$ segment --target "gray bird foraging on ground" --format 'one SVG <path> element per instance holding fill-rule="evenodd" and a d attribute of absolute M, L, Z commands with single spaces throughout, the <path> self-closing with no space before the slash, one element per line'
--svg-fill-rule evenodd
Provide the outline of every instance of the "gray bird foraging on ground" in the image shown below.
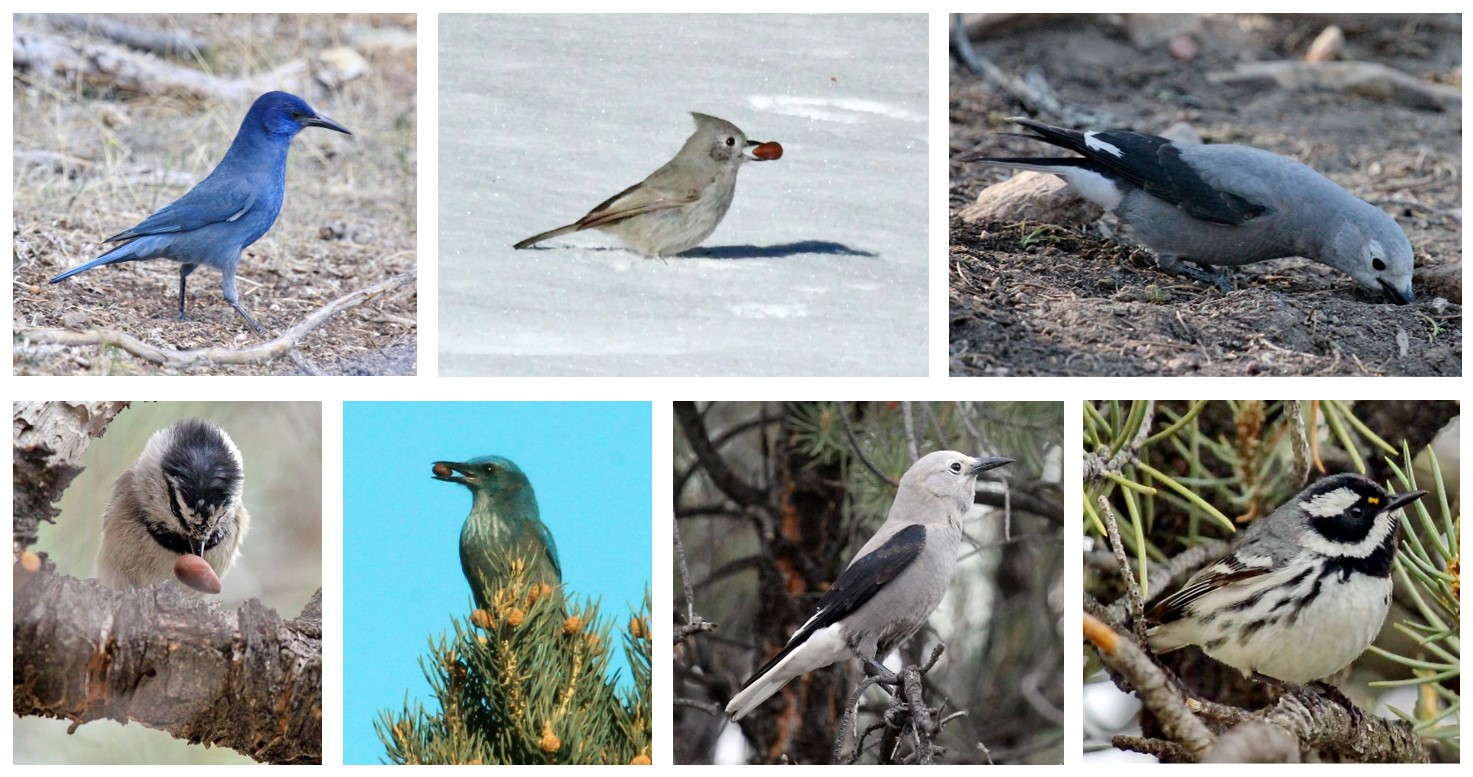
<path fill-rule="evenodd" d="M 153 259 L 167 259 L 180 262 L 178 318 L 183 321 L 187 277 L 202 264 L 222 271 L 223 297 L 259 336 L 266 333 L 239 302 L 235 279 L 242 251 L 271 230 L 283 204 L 287 156 L 292 140 L 302 128 L 319 127 L 350 135 L 345 127 L 314 111 L 304 100 L 283 92 L 271 92 L 261 95 L 249 109 L 229 149 L 214 170 L 186 194 L 133 227 L 103 240 L 107 243 L 124 243 L 92 261 L 52 277 L 52 285 L 98 266 Z"/>
<path fill-rule="evenodd" d="M 764 161 L 780 158 L 783 151 L 778 143 L 750 141 L 739 128 L 727 121 L 701 113 L 692 113 L 697 127 L 676 156 L 642 181 L 601 203 L 576 222 L 522 240 L 513 247 L 521 250 L 550 238 L 585 229 L 599 229 L 616 235 L 630 248 L 642 254 L 659 258 L 674 255 L 698 246 L 717 228 L 732 202 L 738 169 L 745 160 Z"/>
<path fill-rule="evenodd" d="M 1161 137 L 1122 130 L 1078 132 L 1023 118 L 1010 118 L 1046 142 L 1082 154 L 1071 158 L 969 157 L 965 159 L 1057 175 L 1087 199 L 1116 214 L 1139 242 L 1155 251 L 1160 269 L 1212 283 L 1224 291 L 1232 290 L 1223 272 L 1209 272 L 1201 266 L 1234 266 L 1298 255 L 1340 270 L 1398 305 L 1412 303 L 1413 250 L 1404 232 L 1388 214 L 1359 199 L 1306 165 L 1262 149 L 1230 144 L 1182 145 Z"/>
<path fill-rule="evenodd" d="M 1199 571 L 1180 588 L 1157 601 L 1147 612 L 1149 647 L 1158 654 L 1197 644 L 1210 657 L 1244 672 L 1300 685 L 1331 676 L 1358 658 L 1377 636 L 1388 612 L 1393 586 L 1391 574 L 1399 534 L 1398 511 L 1426 495 L 1425 490 L 1392 495 L 1370 479 L 1354 474 L 1339 474 L 1316 481 L 1270 514 L 1254 521 L 1235 540 L 1229 555 Z"/>
<path fill-rule="evenodd" d="M 97 578 L 108 586 L 121 589 L 147 587 L 173 578 L 197 592 L 216 594 L 221 590 L 220 580 L 235 561 L 251 520 L 242 502 L 244 471 L 241 453 L 221 427 L 199 419 L 185 419 L 152 434 L 137 460 L 117 478 L 103 518 L 103 534 L 96 561 Z"/>
<path fill-rule="evenodd" d="M 478 608 L 488 607 L 487 595 L 513 580 L 515 574 L 509 565 L 518 561 L 527 564 L 524 580 L 530 584 L 561 585 L 561 570 L 555 543 L 547 526 L 542 523 L 535 494 L 527 476 L 510 460 L 496 456 L 483 456 L 464 462 L 436 461 L 431 473 L 436 480 L 462 484 L 472 491 L 473 502 L 460 536 L 460 555 L 463 570 Z"/>
<path fill-rule="evenodd" d="M 953 576 L 962 539 L 961 521 L 974 503 L 976 478 L 982 472 L 1011 463 L 1012 459 L 997 457 L 974 458 L 954 451 L 937 451 L 920 458 L 902 477 L 887 518 L 823 596 L 812 616 L 797 630 L 781 651 L 754 673 L 724 709 L 733 721 L 741 719 L 798 676 L 855 656 L 882 673 L 879 662 L 918 630 L 940 603 Z"/>

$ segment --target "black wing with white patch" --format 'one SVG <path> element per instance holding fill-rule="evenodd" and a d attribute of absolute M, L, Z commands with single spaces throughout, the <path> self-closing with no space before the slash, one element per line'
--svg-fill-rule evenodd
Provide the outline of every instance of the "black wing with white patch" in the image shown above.
<path fill-rule="evenodd" d="M 1040 139 L 1083 155 L 1095 171 L 1137 187 L 1159 199 L 1177 206 L 1194 218 L 1225 225 L 1240 225 L 1267 212 L 1266 207 L 1235 194 L 1217 189 L 1207 183 L 1193 167 L 1182 159 L 1180 146 L 1163 137 L 1122 130 L 1110 130 L 1086 134 L 1025 119 L 1012 120 L 1036 133 Z"/>
<path fill-rule="evenodd" d="M 1235 553 L 1201 570 L 1181 588 L 1157 601 L 1146 614 L 1148 621 L 1157 624 L 1169 623 L 1181 619 L 1186 613 L 1187 607 L 1200 598 L 1214 591 L 1267 574 L 1271 571 L 1271 560 L 1265 559 L 1263 564 L 1247 564 Z"/>
<path fill-rule="evenodd" d="M 926 528 L 922 525 L 911 525 L 899 531 L 877 549 L 852 563 L 842 573 L 820 600 L 814 614 L 790 639 L 783 649 L 762 667 L 753 673 L 752 678 L 760 677 L 800 646 L 814 633 L 835 624 L 852 614 L 865 604 L 880 590 L 895 579 L 916 560 L 924 548 L 926 539 Z"/>

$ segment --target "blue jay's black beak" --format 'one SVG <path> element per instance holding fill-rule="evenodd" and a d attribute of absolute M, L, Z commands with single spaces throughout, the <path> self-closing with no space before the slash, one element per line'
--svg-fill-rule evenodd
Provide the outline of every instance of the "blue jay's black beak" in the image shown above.
<path fill-rule="evenodd" d="M 455 482 L 473 488 L 473 484 L 469 479 L 470 470 L 462 463 L 442 461 L 435 461 L 432 468 L 432 475 L 434 479 L 447 482 Z"/>
<path fill-rule="evenodd" d="M 971 474 L 976 476 L 985 471 L 1009 464 L 1014 463 L 1014 460 L 1006 457 L 982 457 L 972 469 Z"/>
<path fill-rule="evenodd" d="M 351 136 L 352 134 L 348 129 L 326 116 L 319 114 L 314 115 L 314 116 L 302 119 L 300 123 L 304 128 L 309 127 L 319 127 L 339 132 Z"/>
<path fill-rule="evenodd" d="M 1422 490 L 1418 490 L 1392 496 L 1383 511 L 1389 513 L 1415 502 L 1427 494 L 1429 492 Z"/>

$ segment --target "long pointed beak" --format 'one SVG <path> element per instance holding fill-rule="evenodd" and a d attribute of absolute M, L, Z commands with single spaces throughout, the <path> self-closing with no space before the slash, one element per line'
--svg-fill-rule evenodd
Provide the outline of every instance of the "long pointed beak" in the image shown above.
<path fill-rule="evenodd" d="M 1420 499 L 1428 493 L 1426 490 L 1419 490 L 1392 496 L 1384 511 L 1389 513 L 1406 506 Z"/>
<path fill-rule="evenodd" d="M 982 457 L 972 469 L 971 473 L 974 477 L 985 471 L 1009 464 L 1014 463 L 1014 460 L 1006 457 Z"/>
<path fill-rule="evenodd" d="M 317 114 L 312 117 L 302 120 L 302 127 L 319 127 L 339 132 L 350 136 L 353 134 L 345 127 L 325 115 Z"/>

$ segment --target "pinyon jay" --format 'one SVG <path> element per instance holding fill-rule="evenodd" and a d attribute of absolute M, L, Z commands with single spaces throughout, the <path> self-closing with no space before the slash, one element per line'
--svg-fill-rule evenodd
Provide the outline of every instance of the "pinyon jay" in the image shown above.
<path fill-rule="evenodd" d="M 937 451 L 920 458 L 902 477 L 886 520 L 822 597 L 813 615 L 798 629 L 782 650 L 755 673 L 724 709 L 733 721 L 741 719 L 797 676 L 855 656 L 882 673 L 879 662 L 923 625 L 942 600 L 954 572 L 962 540 L 961 521 L 974 503 L 976 478 L 982 472 L 1011 463 L 1012 459 L 997 457 L 974 458 L 954 451 Z"/>
<path fill-rule="evenodd" d="M 1398 305 L 1412 303 L 1413 249 L 1404 232 L 1388 214 L 1360 199 L 1304 164 L 1262 149 L 1230 144 L 1181 145 L 1161 137 L 1122 130 L 1078 132 L 1023 118 L 1011 118 L 1046 142 L 1079 153 L 1081 157 L 1051 158 L 965 157 L 970 160 L 1058 175 L 1085 198 L 1118 215 L 1138 240 L 1155 252 L 1161 269 L 1214 283 L 1225 291 L 1232 289 L 1224 276 L 1192 265 L 1241 265 L 1279 257 L 1301 256 L 1340 270 Z"/>
<path fill-rule="evenodd" d="M 104 240 L 124 244 L 83 265 L 59 274 L 49 281 L 54 284 L 82 272 L 108 264 L 153 259 L 169 259 L 180 263 L 179 318 L 183 321 L 186 278 L 202 264 L 222 271 L 224 298 L 259 335 L 265 333 L 239 302 L 235 279 L 242 251 L 269 231 L 281 210 L 284 193 L 287 156 L 292 140 L 305 127 L 320 127 L 351 135 L 350 130 L 313 110 L 304 100 L 285 92 L 270 92 L 259 96 L 247 113 L 232 144 L 214 170 L 186 194 L 133 227 Z"/>

